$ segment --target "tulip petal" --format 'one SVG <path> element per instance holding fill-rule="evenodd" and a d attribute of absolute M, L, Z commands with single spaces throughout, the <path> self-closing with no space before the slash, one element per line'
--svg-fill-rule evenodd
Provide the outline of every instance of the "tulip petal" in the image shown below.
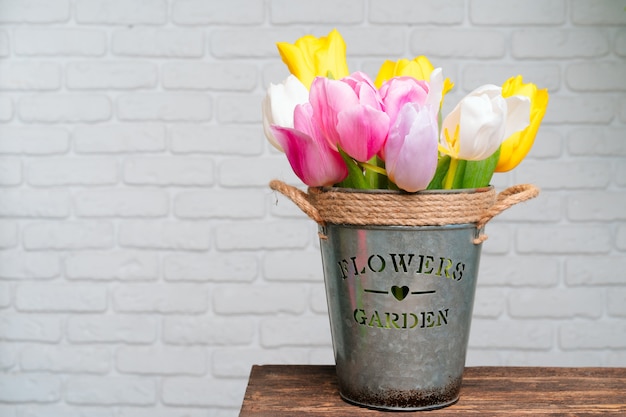
<path fill-rule="evenodd" d="M 460 124 L 461 128 L 460 139 L 459 159 L 468 160 L 481 160 L 486 158 L 493 154 L 500 145 L 503 138 L 506 107 L 503 99 L 490 100 L 488 96 L 482 95 L 480 96 L 470 97 L 462 102 Z"/>
<path fill-rule="evenodd" d="M 263 121 L 263 127 L 265 135 L 270 143 L 276 148 L 281 151 L 283 150 L 274 137 L 271 129 L 271 125 L 276 125 L 284 127 L 294 127 L 294 110 L 296 105 L 304 103 L 308 101 L 308 90 L 294 75 L 290 75 L 280 85 L 270 84 L 265 97 L 262 103 Z"/>
<path fill-rule="evenodd" d="M 386 60 L 381 66 L 375 81 L 375 85 L 379 88 L 387 81 L 394 77 L 405 76 L 411 77 L 418 80 L 422 80 L 432 82 L 433 72 L 436 70 L 426 56 L 416 56 L 413 60 L 401 59 L 396 62 Z M 454 85 L 447 77 L 443 82 L 442 97 L 450 91 Z"/>
<path fill-rule="evenodd" d="M 290 73 L 296 76 L 305 86 L 309 86 L 315 77 L 313 64 L 306 54 L 304 54 L 298 46 L 284 42 L 278 42 L 277 46 L 280 55 L 283 61 L 287 66 Z"/>
<path fill-rule="evenodd" d="M 312 82 L 309 99 L 313 109 L 313 115 L 320 127 L 323 134 L 329 142 L 331 146 L 335 148 L 339 142 L 339 136 L 336 128 L 338 120 L 337 115 L 343 108 L 358 105 L 358 98 L 352 88 L 346 83 L 321 77 L 318 77 Z"/>
<path fill-rule="evenodd" d="M 530 98 L 530 123 L 528 127 L 509 136 L 504 140 L 500 148 L 500 158 L 495 170 L 497 172 L 505 172 L 513 169 L 525 158 L 534 143 L 535 137 L 547 108 L 549 96 L 546 89 L 538 90 L 535 84 L 529 83 L 524 84 L 522 77 L 519 75 L 508 80 L 502 85 L 503 96 L 508 97 L 516 95 Z"/>
<path fill-rule="evenodd" d="M 444 85 L 443 72 L 441 68 L 435 68 L 430 75 L 430 79 L 427 98 L 424 104 L 430 105 L 437 109 L 441 106 L 443 95 L 444 89 Z"/>
<path fill-rule="evenodd" d="M 530 98 L 518 95 L 505 98 L 507 106 L 507 114 L 506 118 L 504 138 L 508 138 L 512 134 L 524 129 L 530 124 Z"/>
<path fill-rule="evenodd" d="M 318 75 L 325 76 L 331 75 L 334 79 L 339 79 L 347 76 L 349 72 L 346 60 L 346 44 L 339 32 L 335 28 L 326 36 L 326 50 L 323 55 L 324 59 L 324 63 L 319 62 L 319 68 L 326 69 L 327 74 L 320 74 L 318 71 Z M 321 61 L 322 59 L 321 54 L 317 52 L 316 58 Z"/>
<path fill-rule="evenodd" d="M 381 150 L 387 136 L 389 128 L 389 116 L 383 112 L 368 106 L 357 105 L 343 111 L 338 114 L 338 120 L 336 128 L 339 138 L 339 144 L 344 151 L 350 156 L 358 161 L 365 162 L 369 160 Z"/>
<path fill-rule="evenodd" d="M 331 148 L 312 118 L 312 106 L 308 103 L 296 106 L 294 113 L 294 128 L 288 128 L 277 126 L 272 126 L 272 130 L 277 140 L 282 147 L 295 174 L 306 184 L 310 186 L 321 186 L 332 185 L 341 181 L 347 176 L 347 168 L 340 154 Z"/>
<path fill-rule="evenodd" d="M 375 87 L 379 88 L 388 80 L 392 78 L 394 75 L 396 67 L 396 63 L 390 60 L 385 60 L 381 66 L 375 80 Z"/>
<path fill-rule="evenodd" d="M 470 161 L 482 160 L 492 155 L 501 144 L 504 137 L 507 114 L 507 103 L 501 95 L 501 88 L 493 85 L 486 85 L 478 88 L 462 99 L 448 116 L 443 120 L 440 142 L 440 150 L 455 159 Z"/>
<path fill-rule="evenodd" d="M 327 37 L 318 38 L 312 35 L 306 35 L 300 38 L 293 44 L 282 42 L 277 43 L 279 54 L 291 73 L 297 77 L 308 89 L 316 76 L 327 77 L 330 73 L 333 78 L 341 78 L 348 75 L 348 68 L 346 60 L 346 46 L 344 41 L 340 34 L 337 30 L 332 30 Z"/>
<path fill-rule="evenodd" d="M 427 188 L 434 175 L 437 168 L 438 152 L 437 144 L 438 128 L 436 114 L 430 106 L 421 106 L 415 103 L 409 103 L 400 110 L 396 122 L 390 130 L 385 149 L 386 161 L 386 167 L 389 178 L 400 188 L 406 191 L 415 192 Z"/>
<path fill-rule="evenodd" d="M 285 151 L 288 160 L 295 174 L 306 184 L 313 187 L 322 186 L 330 186 L 343 180 L 347 175 L 347 169 L 339 153 L 331 150 L 324 141 L 320 142 L 315 140 L 310 136 L 305 133 L 295 129 L 272 126 L 272 130 L 276 138 Z"/>
<path fill-rule="evenodd" d="M 359 72 L 355 72 L 349 76 L 341 79 L 341 81 L 349 85 L 353 90 L 358 99 L 359 103 L 363 105 L 367 105 L 377 109 L 382 108 L 383 105 L 380 94 L 369 77 L 365 73 Z"/>
<path fill-rule="evenodd" d="M 410 77 L 396 77 L 384 83 L 380 90 L 385 108 L 385 112 L 389 115 L 391 124 L 393 124 L 401 108 L 408 103 L 412 103 L 425 104 L 429 93 L 429 87 L 427 83 Z"/>
<path fill-rule="evenodd" d="M 262 102 L 263 126 L 264 133 L 267 139 L 271 145 L 283 153 L 282 147 L 277 142 L 271 129 L 272 120 L 271 119 L 271 102 L 270 95 L 267 93 Z"/>

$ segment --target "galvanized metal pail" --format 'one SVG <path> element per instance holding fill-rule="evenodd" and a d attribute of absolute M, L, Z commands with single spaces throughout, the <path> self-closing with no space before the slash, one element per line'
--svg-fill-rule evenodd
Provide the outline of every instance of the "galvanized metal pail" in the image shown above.
<path fill-rule="evenodd" d="M 409 194 L 372 190 L 356 190 L 311 188 L 306 193 L 275 179 L 269 186 L 288 197 L 311 218 L 318 223 L 329 314 L 340 394 L 346 401 L 368 407 L 393 410 L 425 410 L 447 406 L 458 401 L 465 361 L 482 243 L 486 238 L 482 229 L 491 218 L 513 205 L 537 196 L 540 190 L 529 184 L 513 186 L 496 195 L 492 187 L 471 190 L 435 191 Z"/>
<path fill-rule="evenodd" d="M 454 403 L 458 399 L 464 368 L 481 247 L 473 243 L 476 233 L 475 224 L 435 226 L 379 226 L 361 227 L 330 224 L 320 229 L 326 238 L 320 240 L 329 312 L 340 395 L 349 402 L 374 408 L 412 410 L 439 408 Z"/>

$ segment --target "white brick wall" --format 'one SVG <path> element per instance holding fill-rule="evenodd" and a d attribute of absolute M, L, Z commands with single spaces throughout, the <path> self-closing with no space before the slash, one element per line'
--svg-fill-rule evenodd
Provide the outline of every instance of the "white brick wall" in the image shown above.
<path fill-rule="evenodd" d="M 232 417 L 238 414 L 250 366 L 255 363 L 331 363 L 332 355 L 315 225 L 290 202 L 267 189 L 273 177 L 297 183 L 285 159 L 264 142 L 259 103 L 269 82 L 279 82 L 287 73 L 273 44 L 311 33 L 322 35 L 337 26 L 347 41 L 350 68 L 375 74 L 382 60 L 426 54 L 458 85 L 445 102 L 448 107 L 479 84 L 500 83 L 517 72 L 551 91 L 550 107 L 529 158 L 514 172 L 494 178 L 497 188 L 530 181 L 544 190 L 538 199 L 510 210 L 489 224 L 484 247 L 468 359 L 470 365 L 626 366 L 626 0 L 367 0 L 0 0 L 0 415 L 4 417 L 74 416 L 123 417 Z"/>

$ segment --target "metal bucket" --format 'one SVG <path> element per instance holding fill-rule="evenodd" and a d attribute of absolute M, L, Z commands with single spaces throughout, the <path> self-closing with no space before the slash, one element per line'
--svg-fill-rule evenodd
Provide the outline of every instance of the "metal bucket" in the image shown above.
<path fill-rule="evenodd" d="M 488 237 L 482 232 L 486 223 L 507 208 L 537 196 L 540 190 L 531 184 L 514 185 L 496 195 L 492 187 L 446 191 L 428 191 L 417 193 L 404 193 L 382 190 L 353 190 L 337 188 L 309 188 L 308 193 L 274 179 L 269 186 L 291 199 L 301 210 L 318 223 L 329 313 L 340 395 L 349 402 L 373 408 L 393 410 L 424 410 L 444 407 L 458 401 L 465 362 L 482 241 Z"/>
<path fill-rule="evenodd" d="M 320 227 L 320 239 L 329 313 L 340 395 L 349 402 L 367 407 L 392 410 L 423 410 L 443 407 L 458 401 L 465 362 L 481 247 L 473 242 L 477 234 L 476 224 L 459 224 L 440 226 L 357 226 L 328 224 Z"/>

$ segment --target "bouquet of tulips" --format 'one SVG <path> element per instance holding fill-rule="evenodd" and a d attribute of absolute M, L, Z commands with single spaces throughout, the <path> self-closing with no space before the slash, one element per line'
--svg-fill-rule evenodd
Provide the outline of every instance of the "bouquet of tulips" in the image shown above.
<path fill-rule="evenodd" d="M 530 150 L 548 103 L 548 90 L 538 90 L 534 84 L 523 82 L 521 76 L 510 78 L 502 86 L 486 85 L 477 88 L 461 100 L 445 118 L 441 113 L 444 96 L 454 85 L 445 78 L 441 68 L 434 68 L 426 56 L 384 62 L 375 80 L 360 72 L 349 73 L 346 58 L 346 45 L 338 31 L 333 30 L 325 37 L 304 36 L 294 43 L 277 43 L 279 53 L 292 74 L 283 83 L 270 86 L 262 105 L 264 132 L 271 144 L 285 153 L 295 174 L 308 186 L 332 186 L 363 189 L 390 189 L 414 192 L 426 189 L 476 188 L 489 185 L 494 172 L 506 172 L 517 166 Z"/>

